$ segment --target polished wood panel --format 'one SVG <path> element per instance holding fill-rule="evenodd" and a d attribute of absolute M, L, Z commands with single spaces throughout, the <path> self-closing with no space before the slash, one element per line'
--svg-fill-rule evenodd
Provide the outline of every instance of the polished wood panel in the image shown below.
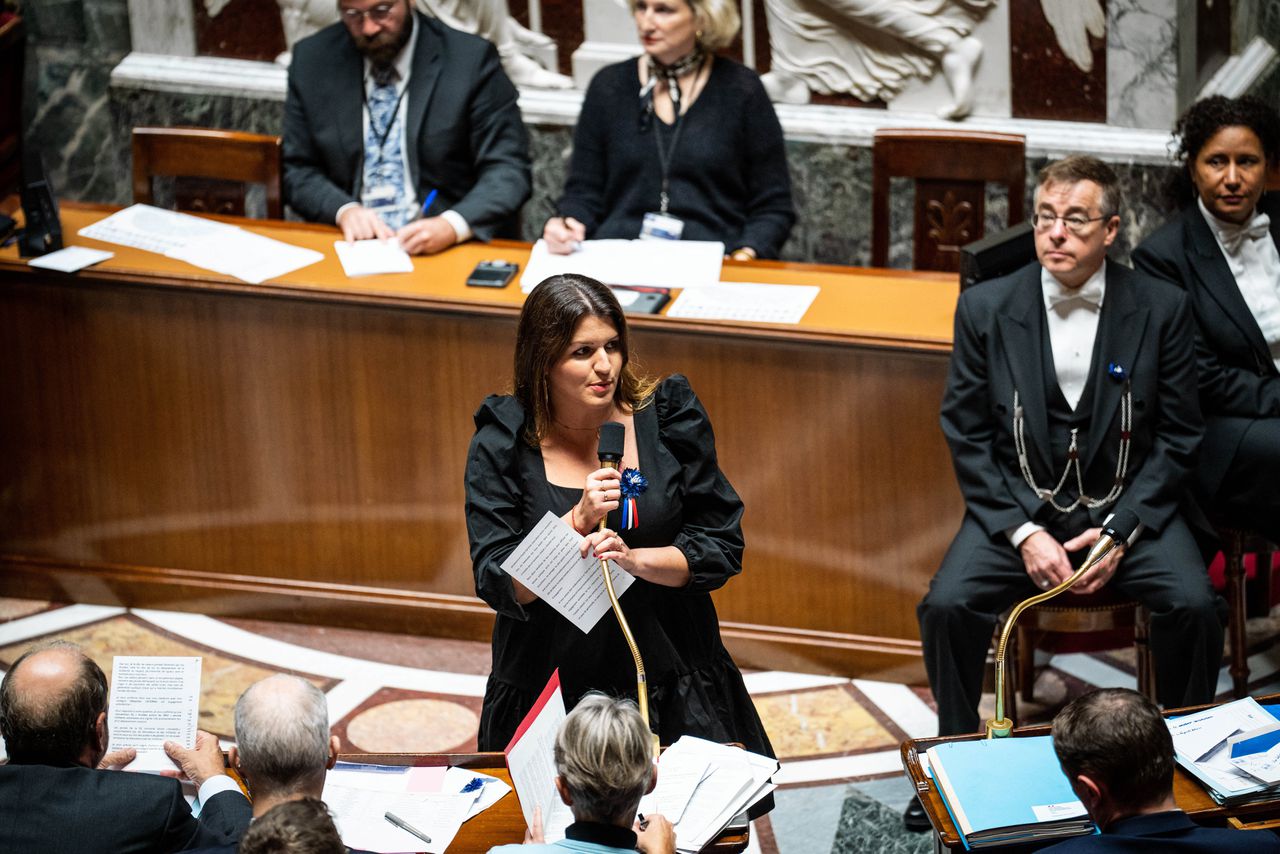
<path fill-rule="evenodd" d="M 528 249 L 518 244 L 467 245 L 416 263 L 415 274 L 347 280 L 333 255 L 333 228 L 254 223 L 254 230 L 324 251 L 325 260 L 273 283 L 254 287 L 123 246 L 112 260 L 73 276 L 31 270 L 5 249 L 0 257 L 0 448 L 0 593 L 351 625 L 453 637 L 487 638 L 493 616 L 473 591 L 463 512 L 463 471 L 474 411 L 485 395 L 508 387 L 520 291 L 465 288 L 465 274 L 482 258 L 524 261 Z M 795 327 L 638 317 L 633 326 L 635 356 L 645 371 L 687 373 L 714 420 L 722 466 L 747 503 L 745 571 L 716 595 L 729 646 L 744 665 L 922 680 L 914 609 L 959 522 L 962 506 L 938 425 L 956 277 L 760 263 L 726 265 L 726 279 L 822 284 L 821 296 Z M 103 212 L 68 205 L 63 215 L 70 234 Z"/>
<path fill-rule="evenodd" d="M 408 754 L 362 753 L 339 755 L 339 761 L 415 767 L 461 767 L 496 777 L 512 787 L 512 791 L 487 810 L 465 823 L 449 847 L 450 854 L 482 854 L 495 846 L 522 842 L 526 824 L 502 753 L 452 754 Z M 736 830 L 731 825 L 702 849 L 704 854 L 737 854 L 748 847 L 750 839 L 750 829 Z"/>
<path fill-rule="evenodd" d="M 173 177 L 176 209 L 198 213 L 244 216 L 248 184 L 255 183 L 264 186 L 266 215 L 274 219 L 283 218 L 281 140 L 279 136 L 191 127 L 139 127 L 132 130 L 132 168 L 134 201 L 154 204 L 152 179 L 160 175 Z"/>
<path fill-rule="evenodd" d="M 871 263 L 879 268 L 889 264 L 890 218 L 890 181 L 894 176 L 914 179 L 913 228 L 913 269 L 959 272 L 961 247 L 984 237 L 986 183 L 1004 184 L 1008 193 L 1008 225 L 1015 225 L 1024 219 L 1025 181 L 1025 139 L 1021 135 L 979 131 L 941 131 L 908 128 L 877 130 L 873 144 L 872 225 Z"/>

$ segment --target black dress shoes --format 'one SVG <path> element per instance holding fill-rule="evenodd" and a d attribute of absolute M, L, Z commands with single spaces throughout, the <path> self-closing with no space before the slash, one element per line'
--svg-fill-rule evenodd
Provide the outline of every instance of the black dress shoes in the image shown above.
<path fill-rule="evenodd" d="M 918 797 L 913 797 L 909 803 L 903 815 L 903 825 L 909 832 L 923 832 L 931 830 L 932 826 Z"/>

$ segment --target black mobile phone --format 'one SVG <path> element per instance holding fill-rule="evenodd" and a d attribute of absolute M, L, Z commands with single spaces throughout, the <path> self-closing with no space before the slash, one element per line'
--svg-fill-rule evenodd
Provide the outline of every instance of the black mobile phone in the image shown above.
<path fill-rule="evenodd" d="M 511 262 L 499 261 L 482 261 L 475 267 L 466 280 L 466 286 L 479 287 L 501 288 L 506 286 L 514 277 L 519 269 L 519 264 Z"/>

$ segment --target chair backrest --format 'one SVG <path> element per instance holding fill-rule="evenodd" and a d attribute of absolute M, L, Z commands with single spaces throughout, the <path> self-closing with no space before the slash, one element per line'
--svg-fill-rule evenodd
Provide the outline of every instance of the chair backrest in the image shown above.
<path fill-rule="evenodd" d="M 283 219 L 280 136 L 186 127 L 166 128 L 140 127 L 132 132 L 133 192 L 135 203 L 153 203 L 152 177 L 171 176 L 174 180 L 175 205 L 179 210 L 245 216 L 246 183 L 264 185 L 267 217 Z"/>
<path fill-rule="evenodd" d="M 888 266 L 890 214 L 890 178 L 907 177 L 915 181 L 913 269 L 959 271 L 961 247 L 984 236 L 985 185 L 989 182 L 1008 186 L 1008 226 L 1023 221 L 1026 189 L 1025 138 L 1019 135 L 988 132 L 911 129 L 887 129 L 876 132 L 873 145 L 872 228 L 871 266 Z"/>
<path fill-rule="evenodd" d="M 25 36 L 23 21 L 20 16 L 13 16 L 0 26 L 0 199 L 19 189 L 22 157 L 22 100 Z"/>

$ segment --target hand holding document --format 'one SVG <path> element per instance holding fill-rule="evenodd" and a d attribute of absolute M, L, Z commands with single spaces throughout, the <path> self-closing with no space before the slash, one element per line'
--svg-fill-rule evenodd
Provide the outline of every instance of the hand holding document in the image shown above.
<path fill-rule="evenodd" d="M 583 240 L 579 249 L 567 255 L 552 254 L 542 239 L 535 243 L 521 279 L 521 291 L 528 293 L 549 276 L 570 273 L 585 275 L 610 285 L 680 288 L 711 284 L 719 281 L 724 253 L 724 244 L 719 242 L 661 240 Z"/>
<path fill-rule="evenodd" d="M 560 798 L 555 786 L 554 744 L 559 728 L 567 717 L 557 669 L 553 674 L 539 698 L 522 722 L 505 751 L 508 767 L 527 827 L 533 827 L 535 811 L 541 809 L 545 842 L 550 843 L 563 839 L 565 830 L 573 820 L 572 813 Z"/>
<path fill-rule="evenodd" d="M 658 784 L 654 791 L 641 801 L 640 812 L 659 812 L 675 824 L 677 849 L 682 852 L 698 852 L 736 816 L 776 789 L 771 779 L 780 767 L 777 760 L 741 749 L 686 735 L 664 751 L 658 763 Z"/>
<path fill-rule="evenodd" d="M 348 242 L 344 240 L 335 241 L 334 247 L 346 275 L 352 277 L 389 273 L 412 273 L 414 268 L 411 258 L 395 238 L 385 240 L 373 239 Z"/>
<path fill-rule="evenodd" d="M 583 558 L 578 552 L 582 537 L 562 519 L 549 511 L 501 565 L 502 569 L 518 580 L 585 633 L 589 633 L 600 619 L 611 607 L 598 560 L 593 557 Z M 611 563 L 610 572 L 615 593 L 620 599 L 635 578 Z"/>
<path fill-rule="evenodd" d="M 173 741 L 187 748 L 195 748 L 199 705 L 201 657 L 116 656 L 113 665 L 108 722 L 110 737 L 108 752 L 126 748 L 136 748 L 138 757 L 128 766 L 129 770 L 172 771 L 175 765 L 163 750 L 165 741 Z"/>

